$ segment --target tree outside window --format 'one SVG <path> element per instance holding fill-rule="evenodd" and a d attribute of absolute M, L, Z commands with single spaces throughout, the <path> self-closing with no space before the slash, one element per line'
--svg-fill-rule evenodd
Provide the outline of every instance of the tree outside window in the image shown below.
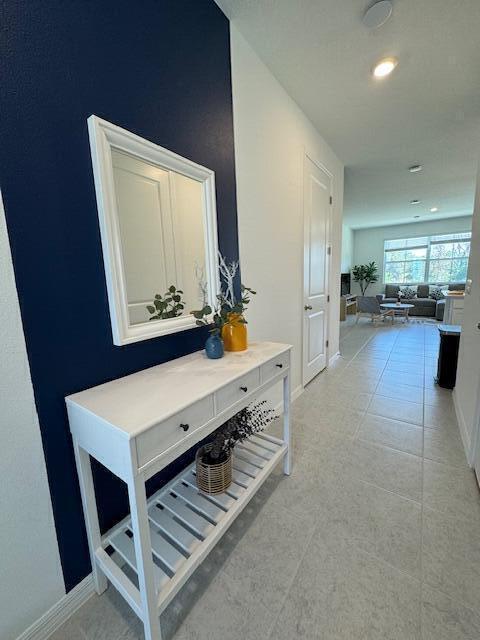
<path fill-rule="evenodd" d="M 384 283 L 411 284 L 426 282 L 437 284 L 465 281 L 467 274 L 471 232 L 438 236 L 391 240 L 385 241 L 384 252 Z"/>

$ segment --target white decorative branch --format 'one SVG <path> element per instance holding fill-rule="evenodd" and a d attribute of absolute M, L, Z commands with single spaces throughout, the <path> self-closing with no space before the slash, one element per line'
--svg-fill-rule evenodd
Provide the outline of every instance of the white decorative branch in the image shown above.
<path fill-rule="evenodd" d="M 219 251 L 219 270 L 223 281 L 221 284 L 222 288 L 225 287 L 224 294 L 225 299 L 232 307 L 235 305 L 234 280 L 239 268 L 239 261 L 233 261 L 227 264 L 223 255 Z"/>
<path fill-rule="evenodd" d="M 199 299 L 202 300 L 202 308 L 207 304 L 208 300 L 208 286 L 207 281 L 205 275 L 205 270 L 204 266 L 199 266 L 195 260 L 194 272 L 198 285 Z"/>

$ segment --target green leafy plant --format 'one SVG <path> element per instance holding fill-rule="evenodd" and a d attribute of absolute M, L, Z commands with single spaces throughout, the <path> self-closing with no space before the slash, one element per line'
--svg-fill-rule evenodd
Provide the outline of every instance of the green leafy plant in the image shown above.
<path fill-rule="evenodd" d="M 229 322 L 229 315 L 234 314 L 238 317 L 237 322 L 247 324 L 247 322 L 244 315 L 252 295 L 256 295 L 256 291 L 241 284 L 241 295 L 240 300 L 236 299 L 234 291 L 234 280 L 239 268 L 238 260 L 227 263 L 224 257 L 219 252 L 219 268 L 221 279 L 221 291 L 216 298 L 216 304 L 214 309 L 206 302 L 207 290 L 206 284 L 201 274 L 199 280 L 199 287 L 204 299 L 204 306 L 199 310 L 195 310 L 190 313 L 195 317 L 197 326 L 210 326 L 210 332 L 214 334 L 221 334 L 223 326 Z M 212 322 L 206 318 L 213 313 Z"/>
<path fill-rule="evenodd" d="M 257 293 L 250 288 L 241 285 L 242 289 L 242 296 L 239 302 L 235 301 L 233 305 L 228 301 L 223 293 L 217 295 L 217 304 L 214 309 L 206 303 L 203 308 L 199 310 L 195 310 L 190 313 L 195 317 L 197 326 L 210 326 L 210 333 L 220 335 L 224 325 L 228 323 L 230 314 L 234 314 L 238 315 L 238 323 L 247 324 L 244 313 L 250 301 L 250 296 Z M 211 322 L 207 317 L 213 314 Z"/>
<path fill-rule="evenodd" d="M 251 299 L 251 295 L 256 295 L 256 291 L 252 289 L 241 284 L 241 298 L 239 301 L 235 301 L 233 305 L 229 307 L 228 313 L 238 314 L 240 316 L 238 322 L 245 324 L 247 324 L 244 314 Z"/>
<path fill-rule="evenodd" d="M 277 417 L 274 410 L 266 406 L 268 401 L 264 400 L 246 407 L 236 414 L 226 422 L 217 431 L 214 438 L 209 444 L 208 448 L 202 458 L 204 464 L 217 464 L 224 461 L 237 442 L 241 442 L 252 435 L 264 430 Z"/>
<path fill-rule="evenodd" d="M 361 289 L 362 295 L 364 295 L 369 285 L 379 280 L 378 271 L 378 265 L 373 261 L 363 265 L 355 265 L 352 270 L 353 277 L 354 281 L 358 283 Z"/>
<path fill-rule="evenodd" d="M 153 301 L 152 305 L 147 305 L 147 309 L 151 316 L 149 320 L 153 320 L 173 318 L 181 316 L 185 305 L 184 301 L 182 299 L 183 291 L 177 288 L 172 284 L 164 295 L 156 294 Z"/>
<path fill-rule="evenodd" d="M 215 335 L 221 335 L 224 324 L 228 321 L 226 313 L 222 309 L 221 305 L 219 305 L 214 309 L 206 303 L 203 308 L 199 310 L 195 310 L 191 312 L 196 320 L 196 326 L 205 326 L 210 327 L 209 332 Z M 211 321 L 207 317 L 213 314 Z"/>

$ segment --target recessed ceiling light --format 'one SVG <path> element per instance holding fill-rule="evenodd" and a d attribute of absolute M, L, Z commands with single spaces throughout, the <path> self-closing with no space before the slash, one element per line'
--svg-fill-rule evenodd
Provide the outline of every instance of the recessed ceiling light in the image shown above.
<path fill-rule="evenodd" d="M 438 211 L 439 210 L 438 207 L 432 207 L 431 209 L 430 207 L 430 212 L 434 213 Z"/>
<path fill-rule="evenodd" d="M 410 202 L 411 205 L 415 205 L 420 204 L 421 201 L 417 199 L 412 199 Z"/>
<path fill-rule="evenodd" d="M 410 173 L 414 173 L 422 171 L 423 167 L 422 165 L 413 165 L 408 168 Z"/>
<path fill-rule="evenodd" d="M 398 63 L 397 59 L 392 57 L 388 57 L 381 60 L 377 63 L 373 69 L 373 73 L 374 77 L 378 78 L 382 78 L 387 76 L 394 70 Z"/>
<path fill-rule="evenodd" d="M 392 14 L 393 8 L 391 0 L 380 0 L 371 6 L 364 14 L 363 19 L 364 24 L 369 28 L 377 28 L 385 24 Z"/>

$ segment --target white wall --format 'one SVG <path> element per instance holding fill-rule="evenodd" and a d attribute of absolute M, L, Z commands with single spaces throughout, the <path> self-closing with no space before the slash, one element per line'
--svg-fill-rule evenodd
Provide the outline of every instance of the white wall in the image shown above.
<path fill-rule="evenodd" d="M 353 246 L 353 262 L 352 266 L 369 262 L 373 260 L 379 265 L 379 281 L 369 287 L 368 294 L 384 293 L 383 272 L 384 240 L 448 233 L 471 231 L 472 216 L 461 217 L 408 224 L 364 229 L 354 231 Z M 356 283 L 352 282 L 352 293 L 360 293 L 360 289 Z"/>
<path fill-rule="evenodd" d="M 303 301 L 303 166 L 305 150 L 333 173 L 334 203 L 333 211 L 330 328 L 330 356 L 338 351 L 339 335 L 339 304 L 342 212 L 343 206 L 343 166 L 310 122 L 261 61 L 235 27 L 231 24 L 232 72 L 239 237 L 242 281 L 259 292 L 247 314 L 249 334 L 251 338 L 285 342 L 293 345 L 292 390 L 301 385 Z"/>
<path fill-rule="evenodd" d="M 478 422 L 477 405 L 479 401 L 480 379 L 480 332 L 476 325 L 480 322 L 480 172 L 477 181 L 477 188 L 473 218 L 471 252 L 469 261 L 468 276 L 472 281 L 471 293 L 465 296 L 465 302 L 462 325 L 462 332 L 460 344 L 456 386 L 454 392 L 455 404 L 468 459 L 471 460 L 470 453 L 471 441 Z M 476 472 L 480 474 L 480 469 Z"/>
<path fill-rule="evenodd" d="M 353 264 L 353 249 L 354 233 L 350 226 L 344 224 L 342 227 L 342 234 L 341 257 L 341 273 L 346 273 L 352 270 Z"/>
<path fill-rule="evenodd" d="M 0 639 L 13 640 L 65 594 L 44 459 L 20 315 L 2 203 L 0 198 L 0 395 L 2 444 L 0 450 Z"/>

